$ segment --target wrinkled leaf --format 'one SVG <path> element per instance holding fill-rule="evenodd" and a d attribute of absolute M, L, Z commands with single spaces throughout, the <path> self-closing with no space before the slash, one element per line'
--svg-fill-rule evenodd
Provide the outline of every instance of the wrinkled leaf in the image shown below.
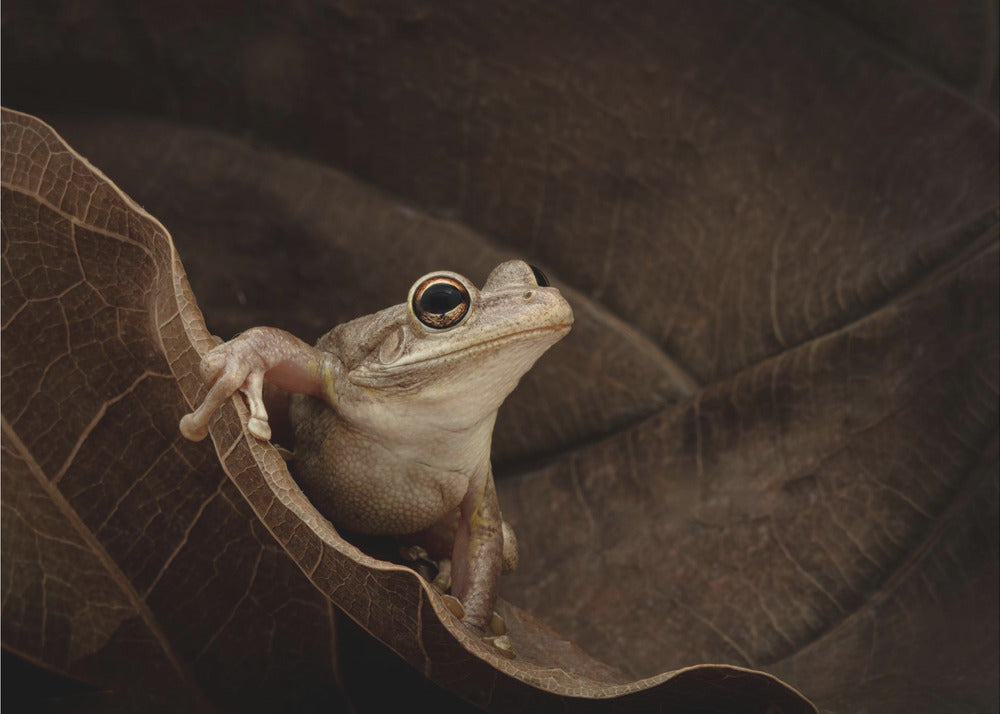
<path fill-rule="evenodd" d="M 992 711 L 996 704 L 997 119 L 893 59 L 821 12 L 768 3 L 663 4 L 660 10 L 513 1 L 491 9 L 406 3 L 290 8 L 262 23 L 252 12 L 232 12 L 225 23 L 175 21 L 176 10 L 141 9 L 122 24 L 95 2 L 63 24 L 42 23 L 48 42 L 23 43 L 20 76 L 41 65 L 45 79 L 22 96 L 65 111 L 137 109 L 257 135 L 350 170 L 417 202 L 416 209 L 329 170 L 220 135 L 149 122 L 59 121 L 65 135 L 172 228 L 212 331 L 226 336 L 253 323 L 279 324 L 311 339 L 336 322 L 400 300 L 413 276 L 443 264 L 478 278 L 511 251 L 538 262 L 566 288 L 582 321 L 507 404 L 497 435 L 503 512 L 516 523 L 525 553 L 521 571 L 503 582 L 504 595 L 631 679 L 707 660 L 757 667 L 781 676 L 831 711 Z M 561 651 L 532 624 L 522 624 L 522 658 L 581 672 L 595 661 Z M 98 38 L 76 50 L 106 81 L 74 84 L 52 47 L 73 46 L 76 37 Z M 528 690 L 482 687 L 461 667 L 461 682 L 439 680 L 477 700 L 508 706 Z M 959 41 L 962 72 L 977 85 L 995 84 L 996 60 Z M 156 51 L 145 54 L 121 39 L 138 29 Z M 990 13 L 970 7 L 962 22 L 980 27 Z M 383 636 L 418 668 L 424 662 Z M 616 677 L 598 665 L 597 681 Z"/>
<path fill-rule="evenodd" d="M 196 380 L 173 370 L 196 359 L 191 333 L 205 345 L 204 331 L 188 331 L 199 316 L 167 233 L 33 117 L 3 111 L 3 554 L 3 645 L 8 651 L 98 686 L 150 691 L 153 699 L 176 697 L 204 704 L 205 694 L 227 704 L 290 705 L 328 687 L 335 670 L 335 623 L 329 601 L 307 581 L 251 511 L 212 453 L 179 437 L 176 422 L 183 409 L 183 383 L 196 390 Z M 287 689 L 289 678 L 302 686 L 298 692 Z"/>
<path fill-rule="evenodd" d="M 4 455 L 17 479 L 5 488 L 5 547 L 18 568 L 4 580 L 5 646 L 48 666 L 111 686 L 130 688 L 129 676 L 148 652 L 171 676 L 146 671 L 157 687 L 228 704 L 234 681 L 217 682 L 217 669 L 285 659 L 287 645 L 246 637 L 270 626 L 269 638 L 297 637 L 301 628 L 332 630 L 330 601 L 428 676 L 471 699 L 500 709 L 525 700 L 554 707 L 559 697 L 620 698 L 623 706 L 639 706 L 654 700 L 686 710 L 722 704 L 751 712 L 772 703 L 784 712 L 809 709 L 793 691 L 767 675 L 733 667 L 706 665 L 637 682 L 590 658 L 514 607 L 501 605 L 520 656 L 512 661 L 499 657 L 457 623 L 426 583 L 411 570 L 373 559 L 343 540 L 295 486 L 278 452 L 246 434 L 243 403 L 232 402 L 216 419 L 210 431 L 228 479 L 205 480 L 217 467 L 199 468 L 184 452 L 206 451 L 177 437 L 176 419 L 200 399 L 203 388 L 195 374 L 199 353 L 212 345 L 166 231 L 65 145 L 50 128 L 30 116 L 4 110 L 4 254 L 12 268 L 4 280 Z M 123 652 L 114 644 L 127 617 L 142 634 L 140 652 Z M 220 664 L 209 659 L 226 645 L 242 647 L 243 656 Z M 92 665 L 92 656 L 124 657 L 132 667 Z M 301 578 L 287 567 L 295 562 L 315 588 L 300 596 Z M 251 506 L 267 531 L 248 515 L 232 484 Z M 31 340 L 30 334 L 65 334 L 65 340 Z M 203 529 L 211 542 L 189 540 Z M 269 536 L 280 543 L 291 560 L 284 559 Z M 279 574 L 294 582 L 282 590 Z M 236 567 L 220 573 L 220 561 Z M 224 597 L 233 588 L 239 599 Z"/>

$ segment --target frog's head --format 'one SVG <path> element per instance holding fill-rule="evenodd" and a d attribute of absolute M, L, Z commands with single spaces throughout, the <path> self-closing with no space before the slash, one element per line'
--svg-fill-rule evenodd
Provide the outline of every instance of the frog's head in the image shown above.
<path fill-rule="evenodd" d="M 490 417 L 538 358 L 569 331 L 573 322 L 572 310 L 557 288 L 550 287 L 542 272 L 522 261 L 507 261 L 493 270 L 481 290 L 457 273 L 436 270 L 415 281 L 406 303 L 342 325 L 335 331 L 336 347 L 342 366 L 340 409 L 369 411 L 374 404 L 402 418 L 431 419 L 445 428 L 458 428 Z"/>

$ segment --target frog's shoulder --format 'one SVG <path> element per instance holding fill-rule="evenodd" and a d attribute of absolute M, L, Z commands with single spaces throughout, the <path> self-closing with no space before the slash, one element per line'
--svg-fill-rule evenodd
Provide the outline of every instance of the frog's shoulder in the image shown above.
<path fill-rule="evenodd" d="M 382 344 L 388 333 L 406 323 L 407 314 L 405 305 L 394 305 L 370 315 L 362 316 L 336 326 L 318 339 L 314 345 L 317 349 L 334 354 L 340 361 L 349 366 L 356 365 L 362 361 Z"/>

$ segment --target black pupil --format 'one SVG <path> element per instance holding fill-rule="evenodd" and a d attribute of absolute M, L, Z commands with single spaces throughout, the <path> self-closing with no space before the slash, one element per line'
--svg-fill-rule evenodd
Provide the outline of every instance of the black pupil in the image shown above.
<path fill-rule="evenodd" d="M 420 297 L 419 304 L 421 309 L 427 313 L 442 315 L 449 312 L 463 302 L 463 293 L 456 287 L 448 283 L 437 283 L 427 288 Z"/>
<path fill-rule="evenodd" d="M 546 276 L 540 269 L 533 265 L 529 265 L 534 275 L 537 284 L 541 287 L 548 287 L 550 284 Z"/>

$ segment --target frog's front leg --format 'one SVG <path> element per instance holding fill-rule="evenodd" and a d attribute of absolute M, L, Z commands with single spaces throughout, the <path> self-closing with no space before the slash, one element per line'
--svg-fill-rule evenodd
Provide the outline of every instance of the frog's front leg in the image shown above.
<path fill-rule="evenodd" d="M 269 327 L 255 327 L 214 348 L 204 355 L 200 364 L 200 370 L 206 382 L 212 385 L 203 402 L 191 413 L 184 416 L 180 422 L 181 434 L 192 441 L 199 441 L 207 435 L 209 420 L 216 410 L 237 391 L 246 393 L 251 414 L 248 426 L 251 433 L 258 438 L 269 439 L 271 432 L 262 394 L 264 379 L 287 391 L 327 398 L 328 391 L 324 387 L 326 376 L 333 369 L 331 356 L 305 343 L 285 331 Z"/>
<path fill-rule="evenodd" d="M 492 617 L 497 596 L 504 546 L 502 520 L 491 470 L 487 468 L 485 477 L 474 478 L 460 508 L 460 519 L 455 537 L 452 560 L 452 594 L 461 601 L 464 608 L 463 623 L 481 633 L 485 630 Z"/>

